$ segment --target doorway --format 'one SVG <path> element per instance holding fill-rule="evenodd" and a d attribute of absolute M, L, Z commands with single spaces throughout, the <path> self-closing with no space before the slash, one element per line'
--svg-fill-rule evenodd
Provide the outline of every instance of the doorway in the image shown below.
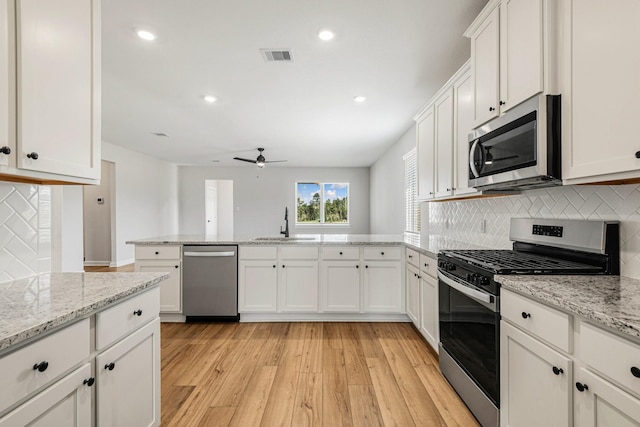
<path fill-rule="evenodd" d="M 233 180 L 205 180 L 205 233 L 208 237 L 216 239 L 232 239 L 234 234 L 233 213 Z"/>
<path fill-rule="evenodd" d="M 83 186 L 83 216 L 84 266 L 101 266 L 110 267 L 115 266 L 112 257 L 112 234 L 114 221 L 115 203 L 114 197 L 115 193 L 115 164 L 107 161 L 101 161 L 101 178 L 100 185 L 91 185 Z"/>

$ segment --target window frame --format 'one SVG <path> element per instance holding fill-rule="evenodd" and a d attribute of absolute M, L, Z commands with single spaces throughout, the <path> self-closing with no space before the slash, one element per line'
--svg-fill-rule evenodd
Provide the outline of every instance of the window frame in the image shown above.
<path fill-rule="evenodd" d="M 351 185 L 350 181 L 344 180 L 321 181 L 313 180 L 299 180 L 294 182 L 294 193 L 295 227 L 306 228 L 311 228 L 320 227 L 327 228 L 331 227 L 342 228 L 350 228 L 351 224 L 350 219 L 350 207 L 351 203 L 350 194 L 350 189 Z M 320 185 L 320 222 L 316 223 L 310 223 L 298 222 L 297 210 L 298 190 L 298 184 L 316 184 Z M 335 184 L 343 184 L 347 186 L 346 196 L 347 198 L 347 222 L 343 223 L 325 223 L 325 201 L 324 197 L 325 193 L 324 186 L 328 184 L 330 185 Z"/>
<path fill-rule="evenodd" d="M 421 212 L 420 201 L 418 198 L 418 168 L 417 149 L 414 147 L 403 156 L 403 168 L 404 190 L 405 221 L 404 228 L 405 233 L 408 233 L 418 235 L 421 231 Z M 414 175 L 410 180 L 408 177 L 408 162 L 413 161 L 413 171 Z M 413 212 L 408 211 L 413 207 Z M 413 193 L 411 196 L 410 193 L 413 189 Z M 414 224 L 410 224 L 412 219 Z"/>

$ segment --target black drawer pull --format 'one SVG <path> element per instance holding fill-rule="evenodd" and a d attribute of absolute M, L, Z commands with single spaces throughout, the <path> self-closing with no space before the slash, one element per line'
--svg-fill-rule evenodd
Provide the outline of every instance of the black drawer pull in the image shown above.
<path fill-rule="evenodd" d="M 339 255 L 343 255 L 343 252 L 339 252 Z"/>
<path fill-rule="evenodd" d="M 489 111 L 491 112 L 496 110 L 495 109 L 494 107 L 489 107 Z"/>
<path fill-rule="evenodd" d="M 178 269 L 179 267 L 180 266 L 176 265 L 175 268 Z"/>
<path fill-rule="evenodd" d="M 559 375 L 564 373 L 563 369 L 562 368 L 558 368 L 554 366 L 552 369 L 552 370 L 555 375 Z"/>
<path fill-rule="evenodd" d="M 159 252 L 157 251 L 156 250 L 155 255 L 159 255 Z"/>
<path fill-rule="evenodd" d="M 381 254 L 383 257 L 385 253 L 383 252 L 381 252 Z"/>
<path fill-rule="evenodd" d="M 47 361 L 43 361 L 37 364 L 34 364 L 33 369 L 34 370 L 38 370 L 36 371 L 42 372 L 46 371 L 49 365 Z"/>
<path fill-rule="evenodd" d="M 9 155 L 11 152 L 11 148 L 7 146 L 4 146 L 0 148 L 0 153 L 7 155 Z"/>
<path fill-rule="evenodd" d="M 576 382 L 576 387 L 578 391 L 583 392 L 586 390 L 588 390 L 588 386 L 585 384 L 579 383 L 581 382 Z"/>
<path fill-rule="evenodd" d="M 115 363 L 112 362 L 108 364 L 105 364 L 105 369 L 108 370 L 112 371 L 115 367 Z"/>
<path fill-rule="evenodd" d="M 412 255 L 408 255 L 409 260 L 410 259 L 414 257 Z"/>
<path fill-rule="evenodd" d="M 368 265 L 364 265 L 366 266 L 364 267 L 368 269 Z"/>
<path fill-rule="evenodd" d="M 142 315 L 142 310 L 138 309 L 138 310 L 133 311 L 133 315 L 140 316 Z"/>
<path fill-rule="evenodd" d="M 633 376 L 637 378 L 640 378 L 640 369 L 638 367 L 633 366 L 630 370 Z"/>
<path fill-rule="evenodd" d="M 93 377 L 88 378 L 90 379 L 86 379 L 83 381 L 83 385 L 88 385 L 86 386 L 91 387 L 95 382 L 95 378 Z"/>
<path fill-rule="evenodd" d="M 33 152 L 26 155 L 26 156 L 31 159 L 36 160 L 40 157 L 39 156 L 37 152 Z"/>
<path fill-rule="evenodd" d="M 273 265 L 273 268 L 276 268 L 276 265 Z"/>
<path fill-rule="evenodd" d="M 359 265 L 356 265 L 357 270 L 359 267 Z"/>
<path fill-rule="evenodd" d="M 530 313 L 522 312 L 521 314 L 524 320 L 525 319 L 530 318 L 531 316 L 531 314 Z"/>
<path fill-rule="evenodd" d="M 282 268 L 285 268 L 285 265 L 283 263 Z"/>
<path fill-rule="evenodd" d="M 639 159 L 640 159 L 640 151 L 638 151 L 635 153 L 635 157 Z"/>

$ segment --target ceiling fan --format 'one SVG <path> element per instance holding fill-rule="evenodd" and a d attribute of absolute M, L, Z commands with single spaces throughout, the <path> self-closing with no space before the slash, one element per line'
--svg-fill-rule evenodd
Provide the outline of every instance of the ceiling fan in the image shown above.
<path fill-rule="evenodd" d="M 264 148 L 258 148 L 256 149 L 260 152 L 259 153 L 258 157 L 254 160 L 243 158 L 238 157 L 234 157 L 234 160 L 237 160 L 256 164 L 258 168 L 262 168 L 268 163 L 274 163 L 285 162 L 288 160 L 285 160 L 267 161 L 263 155 Z"/>

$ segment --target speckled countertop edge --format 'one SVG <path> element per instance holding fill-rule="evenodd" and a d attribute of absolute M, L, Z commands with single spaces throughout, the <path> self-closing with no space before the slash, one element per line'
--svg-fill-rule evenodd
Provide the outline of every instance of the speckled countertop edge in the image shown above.
<path fill-rule="evenodd" d="M 72 277 L 72 275 L 102 275 L 121 278 L 125 274 L 130 276 L 131 284 L 127 283 L 124 287 L 118 287 L 115 292 L 103 295 L 85 304 L 74 305 L 72 300 L 68 308 L 58 310 L 50 316 L 43 316 L 25 320 L 26 315 L 19 318 L 25 322 L 19 326 L 6 319 L 0 323 L 0 351 L 1 351 L 55 328 L 86 317 L 109 305 L 127 297 L 153 287 L 169 277 L 169 273 L 52 273 L 0 284 L 0 296 L 3 304 L 11 304 L 16 305 L 16 303 L 2 295 L 2 289 L 9 288 L 14 285 L 26 284 L 30 281 L 37 281 L 44 277 L 53 278 L 53 286 L 57 283 L 64 282 L 66 277 Z M 20 311 L 20 307 L 13 307 L 13 311 Z"/>

